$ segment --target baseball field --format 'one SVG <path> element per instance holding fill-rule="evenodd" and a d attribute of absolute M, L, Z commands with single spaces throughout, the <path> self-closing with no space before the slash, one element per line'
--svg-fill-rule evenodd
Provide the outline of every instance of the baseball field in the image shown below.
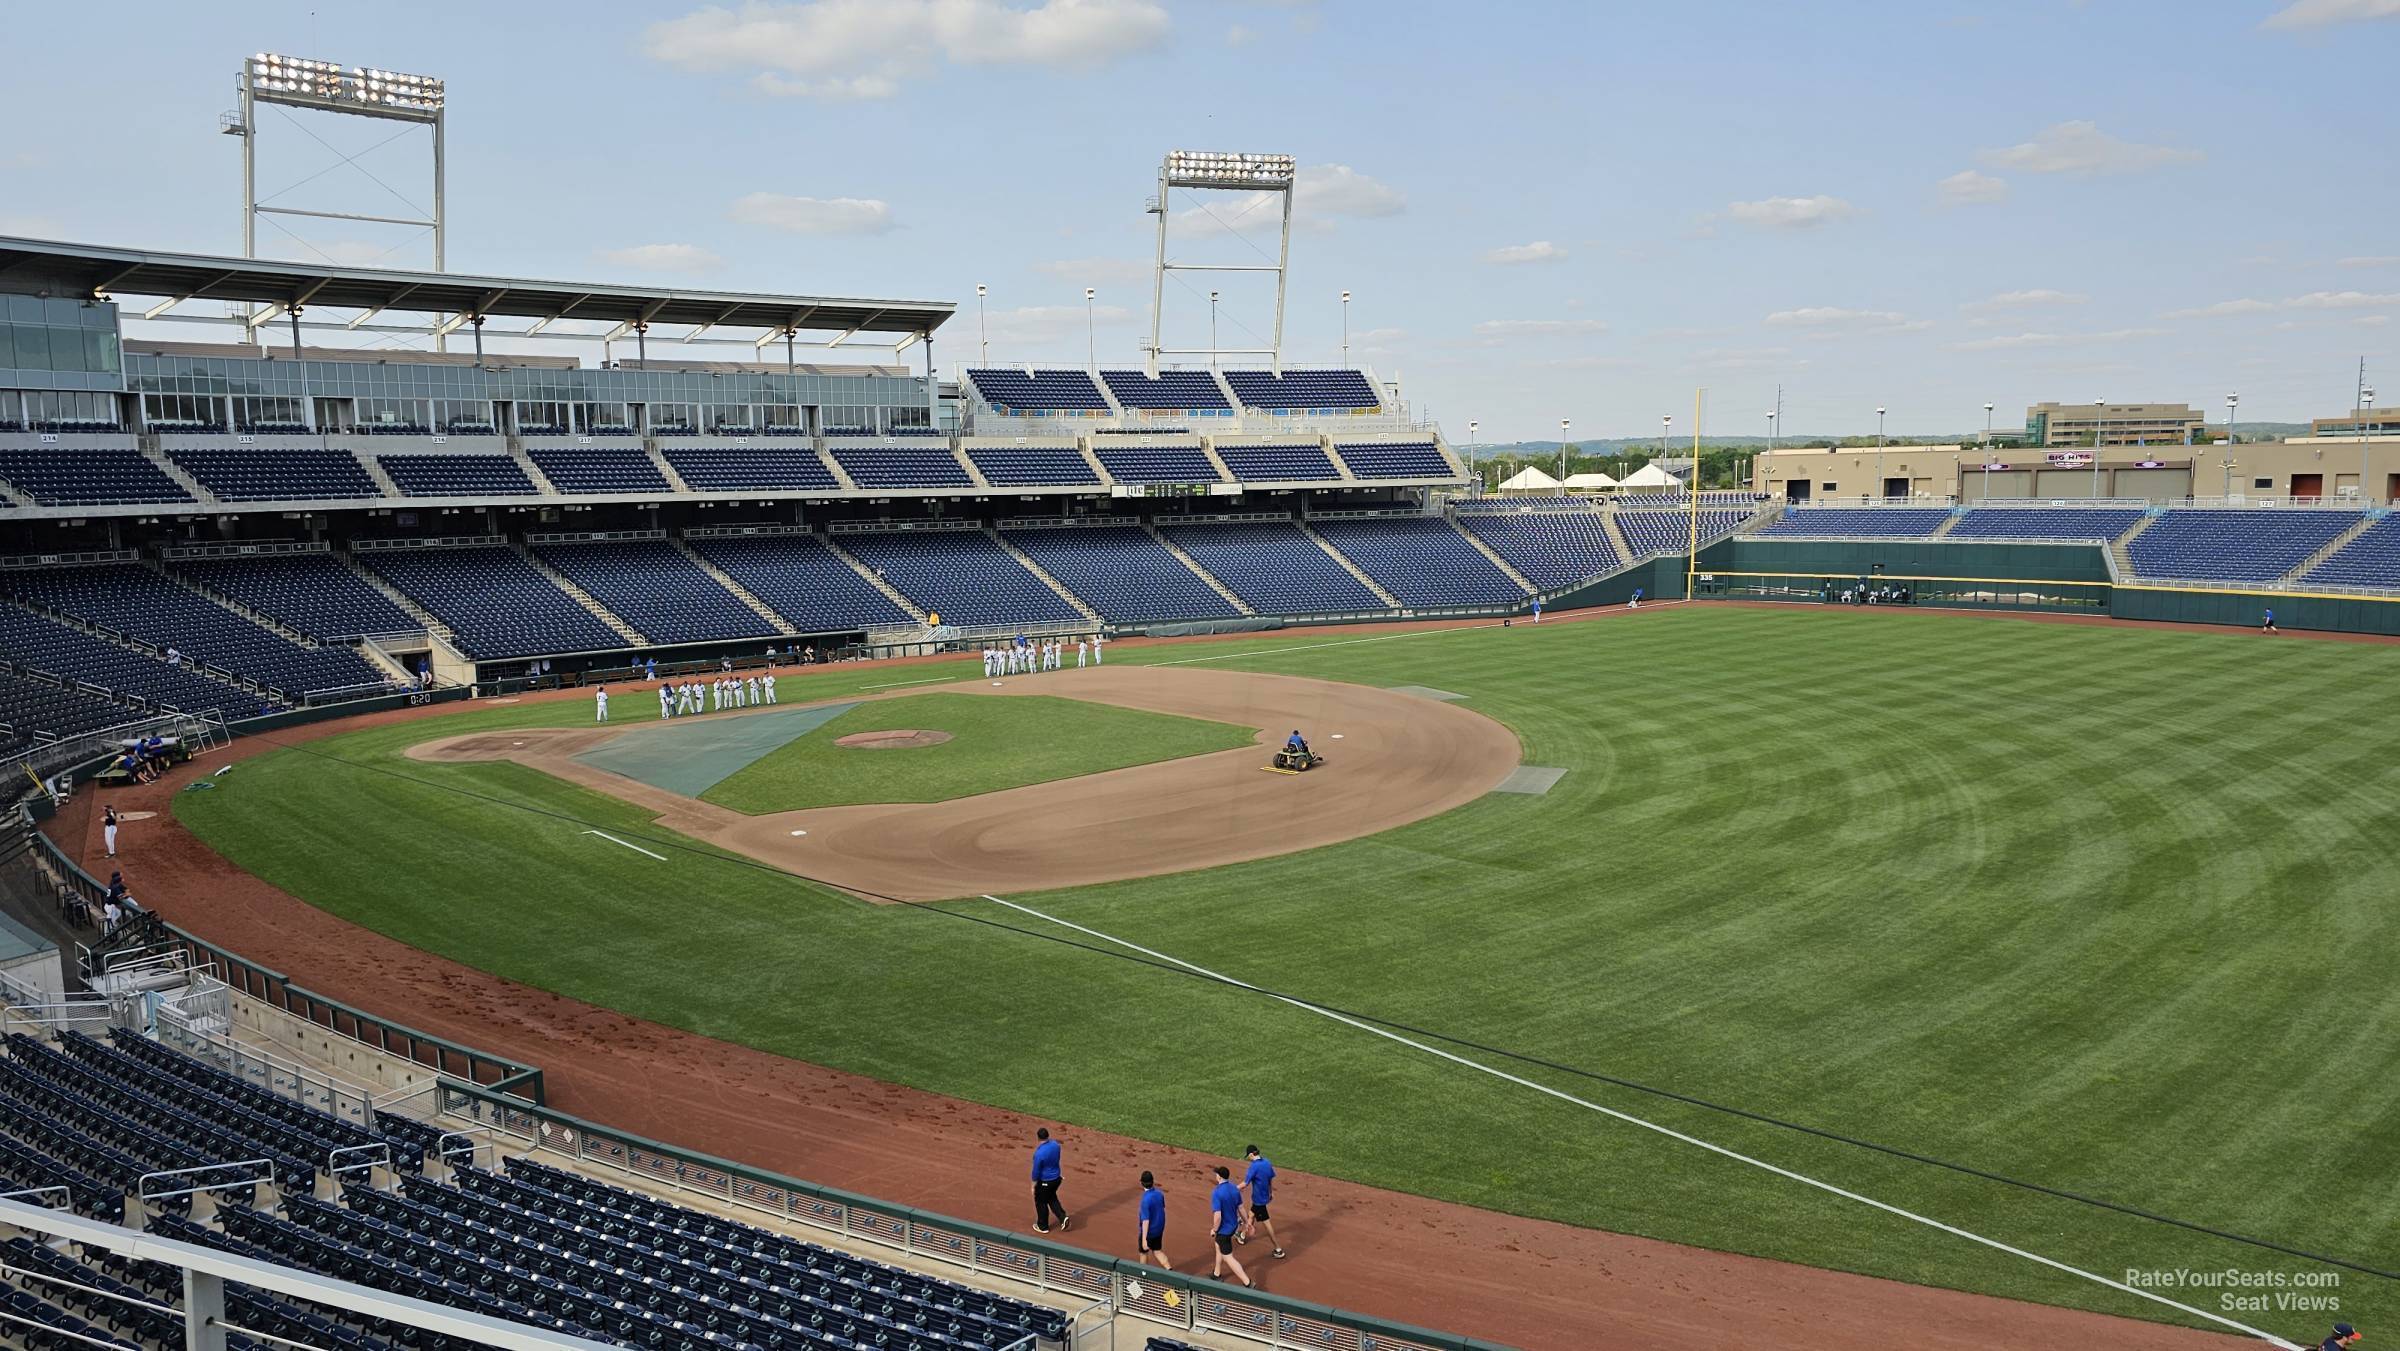
<path fill-rule="evenodd" d="M 2400 1325 L 2394 1280 L 2018 1186 L 2036 1184 L 2374 1268 L 2400 1231 L 2393 1188 L 2400 1006 L 2379 991 L 2399 938 L 2400 766 L 2373 715 L 2400 681 L 2400 648 L 1873 610 L 1691 607 L 1589 623 L 1261 639 L 1114 649 L 1106 675 L 1059 672 L 996 691 L 966 668 L 849 668 L 781 681 L 783 706 L 850 701 L 851 709 L 729 768 L 707 788 L 619 790 L 592 759 L 612 737 L 727 736 L 710 717 L 660 727 L 647 694 L 617 700 L 619 732 L 594 729 L 589 700 L 491 705 L 352 731 L 246 760 L 214 790 L 175 797 L 179 821 L 239 867 L 348 921 L 528 986 L 764 1051 L 1093 1129 L 1228 1155 L 1259 1139 L 1282 1167 L 1527 1216 L 1902 1280 L 2183 1323 L 2192 1316 L 1757 1166 L 1760 1162 L 2118 1282 L 2181 1270 L 2161 1294 L 2296 1338 L 2322 1336 L 2324 1298 L 2359 1325 Z M 963 831 L 1006 877 L 879 904 L 855 870 L 820 886 L 809 849 L 876 804 L 907 804 L 932 841 Z M 1129 782 L 1161 793 L 1155 831 L 1079 829 L 1061 806 Z M 1257 772 L 1299 708 L 1328 765 L 1298 778 Z M 1154 857 L 1181 870 L 1081 886 L 1010 890 L 1006 878 L 1078 878 Z M 1190 971 L 1177 960 L 1401 1031 L 1406 1043 Z M 837 749 L 834 735 L 895 729 L 952 733 L 935 746 Z M 1563 771 L 1546 792 L 1485 792 L 1517 764 Z M 2282 1281 L 2228 1292 L 2188 1275 L 2233 1271 Z M 1623 1113 L 1749 1157 L 1740 1161 L 1594 1109 Z M 1244 861 L 1189 868 L 1201 839 Z M 775 823 L 765 827 L 711 834 L 715 812 Z M 1404 773 L 1414 754 L 1445 757 L 1418 783 Z M 1252 847 L 1289 824 L 1297 852 Z M 1417 795 L 1380 817 L 1376 793 Z"/>

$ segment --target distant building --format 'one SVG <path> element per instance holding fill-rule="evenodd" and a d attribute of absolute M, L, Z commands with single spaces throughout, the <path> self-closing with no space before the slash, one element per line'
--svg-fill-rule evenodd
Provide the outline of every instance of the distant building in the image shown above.
<path fill-rule="evenodd" d="M 2203 413 L 2184 404 L 2065 404 L 2046 402 L 2029 407 L 2026 416 L 2026 444 L 2045 448 L 2093 445 L 2096 430 L 2098 446 L 2176 446 L 2203 441 L 2207 422 Z"/>
<path fill-rule="evenodd" d="M 2386 408 L 2369 408 L 2360 413 L 2347 413 L 2332 417 L 2312 419 L 2311 436 L 2353 438 L 2359 436 L 2362 423 L 2366 436 L 2400 435 L 2400 407 Z"/>

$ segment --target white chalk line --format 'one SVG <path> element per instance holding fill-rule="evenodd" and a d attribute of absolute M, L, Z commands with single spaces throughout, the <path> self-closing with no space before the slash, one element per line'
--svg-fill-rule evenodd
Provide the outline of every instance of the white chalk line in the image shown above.
<path fill-rule="evenodd" d="M 857 687 L 862 690 L 871 690 L 927 683 L 934 683 L 953 680 L 959 677 L 938 676 L 923 679 L 872 684 Z"/>
<path fill-rule="evenodd" d="M 2210 1312 L 1831 1184 L 1630 1114 L 1582 1098 L 1330 1010 L 1318 1008 L 1102 932 L 985 893 L 982 898 L 1060 926 L 1267 997 L 1545 1095 L 1802 1184 L 2034 1263 L 2225 1326 L 2287 1351 L 2306 1350 L 2273 1334 Z"/>
<path fill-rule="evenodd" d="M 583 834 L 596 836 L 637 852 L 659 861 L 667 861 L 665 856 L 658 854 L 610 834 L 596 830 L 584 830 Z"/>
<path fill-rule="evenodd" d="M 1224 654 L 1143 664 L 1154 666 L 1170 666 L 1279 655 L 1351 645 L 1477 631 L 1505 626 L 1498 622 L 1416 630 L 1395 634 L 1294 646 L 1282 646 Z M 1683 605 L 1689 602 L 1679 600 L 1658 602 L 1642 607 L 1646 609 L 1665 609 Z M 1536 627 L 1529 618 L 1525 626 Z"/>

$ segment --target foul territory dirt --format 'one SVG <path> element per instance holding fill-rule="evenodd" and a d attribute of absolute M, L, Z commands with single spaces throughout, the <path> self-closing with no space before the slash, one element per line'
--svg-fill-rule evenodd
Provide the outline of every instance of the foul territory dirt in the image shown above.
<path fill-rule="evenodd" d="M 919 1207 L 1013 1228 L 1029 1226 L 1028 1150 L 1037 1120 L 684 1033 L 498 979 L 333 918 L 235 868 L 181 828 L 164 809 L 191 777 L 285 744 L 443 711 L 402 710 L 241 741 L 151 785 L 82 795 L 53 831 L 90 865 L 101 865 L 99 804 L 162 813 L 121 834 L 119 865 L 136 892 L 200 935 L 386 1017 L 543 1066 L 558 1108 L 665 1141 Z M 1267 1289 L 1543 1351 L 1719 1346 L 1768 1351 L 2038 1351 L 2090 1345 L 2137 1351 L 2242 1347 L 2248 1342 L 2128 1320 L 1855 1276 L 1510 1216 L 1287 1171 L 1274 1208 L 1290 1260 L 1267 1261 L 1255 1246 L 1240 1250 Z M 1130 1257 L 1138 1168 L 1184 1179 L 1219 1161 L 1139 1140 L 1067 1129 L 1064 1198 L 1076 1219 L 1068 1240 Z M 1292 779 L 1246 770 L 1245 792 L 1282 784 L 1340 791 L 1347 735 L 1322 778 Z M 1191 1225 L 1168 1248 L 1183 1271 L 1205 1266 Z"/>

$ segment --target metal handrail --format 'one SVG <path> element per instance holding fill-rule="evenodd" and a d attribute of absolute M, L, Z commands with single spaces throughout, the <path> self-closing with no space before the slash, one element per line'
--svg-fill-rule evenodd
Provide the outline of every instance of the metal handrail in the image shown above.
<path fill-rule="evenodd" d="M 390 1171 L 393 1165 L 390 1145 L 381 1140 L 363 1144 L 338 1147 L 327 1152 L 326 1173 L 338 1184 L 347 1173 L 362 1171 L 372 1172 L 375 1167 L 380 1166 Z M 357 1162 L 336 1163 L 345 1154 L 355 1154 L 372 1156 L 378 1153 L 380 1157 L 366 1157 Z"/>
<path fill-rule="evenodd" d="M 219 1190 L 276 1184 L 275 1161 L 268 1159 L 247 1159 L 168 1170 L 160 1170 L 143 1174 L 137 1180 L 136 1195 L 145 1204 L 158 1200 Z M 235 1179 L 166 1191 L 152 1192 L 149 1186 L 154 1179 L 172 1178 L 213 1172 L 219 1169 L 253 1167 L 264 1168 L 264 1176 Z"/>

